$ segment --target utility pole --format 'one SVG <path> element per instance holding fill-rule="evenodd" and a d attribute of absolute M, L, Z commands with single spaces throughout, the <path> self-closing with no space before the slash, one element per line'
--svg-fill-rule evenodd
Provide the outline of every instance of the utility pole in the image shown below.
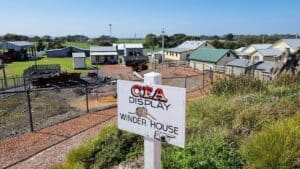
<path fill-rule="evenodd" d="M 298 39 L 298 32 L 296 35 L 296 39 Z"/>
<path fill-rule="evenodd" d="M 265 42 L 265 38 L 263 34 L 262 41 L 263 45 Z"/>
<path fill-rule="evenodd" d="M 112 24 L 109 24 L 109 31 L 110 35 L 108 36 L 112 37 Z"/>

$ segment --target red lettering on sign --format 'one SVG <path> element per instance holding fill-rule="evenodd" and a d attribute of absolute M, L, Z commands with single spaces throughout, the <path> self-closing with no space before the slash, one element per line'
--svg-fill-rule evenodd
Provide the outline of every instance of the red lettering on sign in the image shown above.
<path fill-rule="evenodd" d="M 158 88 L 153 92 L 153 88 L 149 86 L 135 85 L 133 85 L 131 89 L 131 94 L 136 97 L 139 97 L 149 99 L 165 102 L 169 101 L 168 100 L 165 96 L 163 90 L 164 89 Z"/>

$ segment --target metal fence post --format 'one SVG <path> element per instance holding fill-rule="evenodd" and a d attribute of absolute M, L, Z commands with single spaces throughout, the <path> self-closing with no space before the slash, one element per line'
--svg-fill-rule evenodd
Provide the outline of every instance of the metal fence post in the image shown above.
<path fill-rule="evenodd" d="M 16 88 L 16 77 L 13 77 L 14 88 L 15 86 Z"/>
<path fill-rule="evenodd" d="M 187 76 L 185 76 L 185 88 L 187 88 Z"/>
<path fill-rule="evenodd" d="M 27 89 L 26 85 L 26 81 L 25 77 L 23 77 L 23 81 L 24 89 L 25 91 Z"/>
<path fill-rule="evenodd" d="M 32 116 L 31 105 L 30 90 L 28 90 L 26 91 L 27 95 L 28 107 L 29 118 L 30 126 L 31 133 L 32 132 L 34 131 L 33 124 Z"/>
<path fill-rule="evenodd" d="M 86 98 L 86 113 L 89 113 L 89 107 L 88 94 L 88 88 L 87 84 L 85 84 L 85 88 Z"/>
<path fill-rule="evenodd" d="M 1 82 L 1 88 L 4 92 L 4 86 L 2 78 L 1 80 L 0 78 Z"/>

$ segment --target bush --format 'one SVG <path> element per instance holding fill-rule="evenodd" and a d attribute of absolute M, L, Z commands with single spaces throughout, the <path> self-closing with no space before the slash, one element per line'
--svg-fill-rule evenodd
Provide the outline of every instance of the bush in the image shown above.
<path fill-rule="evenodd" d="M 163 168 L 170 169 L 188 169 L 192 168 L 203 169 L 211 169 L 220 168 L 227 169 L 242 168 L 242 160 L 236 148 L 232 147 L 231 144 L 226 141 L 226 134 L 220 130 L 214 129 L 210 134 L 205 137 L 195 139 L 187 144 L 185 149 L 168 147 L 163 152 L 162 160 L 163 164 Z"/>
<path fill-rule="evenodd" d="M 116 126 L 110 126 L 102 130 L 99 136 L 85 144 L 84 144 L 73 150 L 68 154 L 67 159 L 65 164 L 55 166 L 56 169 L 81 168 L 107 168 L 110 166 L 116 165 L 123 161 L 138 156 L 142 151 L 142 145 L 143 139 L 137 135 L 132 134 L 118 130 Z"/>
<path fill-rule="evenodd" d="M 251 76 L 240 76 L 236 77 L 232 77 L 228 80 L 229 79 L 226 79 L 215 82 L 212 88 L 212 94 L 219 96 L 220 95 L 224 95 L 245 94 L 253 92 L 259 92 L 266 91 L 267 87 L 267 85 L 262 81 L 258 79 L 255 79 Z"/>
<path fill-rule="evenodd" d="M 300 116 L 298 113 L 295 117 L 280 121 L 273 124 L 267 127 L 259 133 L 255 134 L 245 141 L 241 148 L 241 152 L 243 156 L 246 161 L 246 167 L 259 169 L 260 168 L 264 169 L 265 168 L 279 169 L 287 168 L 300 168 L 300 163 L 299 159 L 300 155 Z"/>
<path fill-rule="evenodd" d="M 294 75 L 283 73 L 285 74 L 282 74 L 278 76 L 272 80 L 271 85 L 275 86 L 276 87 L 282 87 L 282 86 L 295 88 L 295 87 L 299 88 L 300 84 L 300 75 Z"/>

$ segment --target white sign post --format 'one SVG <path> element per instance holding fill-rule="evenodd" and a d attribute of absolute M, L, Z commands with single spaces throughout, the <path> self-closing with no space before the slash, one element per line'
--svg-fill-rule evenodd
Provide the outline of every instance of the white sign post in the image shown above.
<path fill-rule="evenodd" d="M 185 103 L 186 89 L 161 85 L 162 81 L 161 74 L 153 72 L 144 75 L 144 83 L 128 81 L 118 80 L 117 88 L 118 102 L 118 128 L 127 131 L 135 133 L 144 136 L 144 159 L 145 169 L 160 169 L 161 153 L 161 141 L 181 147 L 184 147 L 185 141 Z"/>

